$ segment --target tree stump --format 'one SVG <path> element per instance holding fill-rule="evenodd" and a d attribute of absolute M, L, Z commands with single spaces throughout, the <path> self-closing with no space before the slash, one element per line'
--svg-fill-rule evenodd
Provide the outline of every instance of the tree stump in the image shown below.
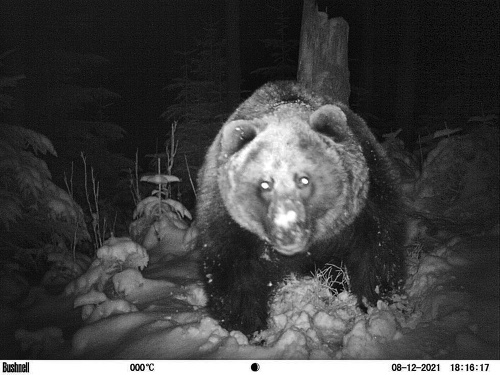
<path fill-rule="evenodd" d="M 350 91 L 348 61 L 348 38 L 349 26 L 343 18 L 334 18 L 329 20 L 327 14 L 318 10 L 315 0 L 304 0 L 299 51 L 299 60 L 297 80 L 308 88 L 320 94 L 325 94 L 330 96 L 348 105 Z"/>

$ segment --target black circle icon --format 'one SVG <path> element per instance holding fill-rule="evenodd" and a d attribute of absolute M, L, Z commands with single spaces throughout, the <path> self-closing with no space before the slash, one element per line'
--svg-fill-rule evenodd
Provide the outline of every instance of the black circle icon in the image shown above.
<path fill-rule="evenodd" d="M 261 366 L 257 363 L 253 363 L 251 366 L 251 370 L 255 372 L 259 371 L 260 367 Z"/>

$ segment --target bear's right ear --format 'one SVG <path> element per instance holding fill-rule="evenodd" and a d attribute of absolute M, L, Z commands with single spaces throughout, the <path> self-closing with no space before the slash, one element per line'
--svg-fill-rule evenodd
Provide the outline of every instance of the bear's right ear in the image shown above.
<path fill-rule="evenodd" d="M 234 120 L 224 125 L 222 132 L 221 146 L 223 153 L 231 155 L 237 152 L 254 139 L 258 132 L 258 124 L 253 121 L 245 120 Z"/>
<path fill-rule="evenodd" d="M 344 141 L 349 135 L 346 115 L 341 108 L 336 105 L 328 104 L 319 108 L 310 115 L 309 122 L 312 129 L 334 140 L 335 142 L 340 143 Z"/>

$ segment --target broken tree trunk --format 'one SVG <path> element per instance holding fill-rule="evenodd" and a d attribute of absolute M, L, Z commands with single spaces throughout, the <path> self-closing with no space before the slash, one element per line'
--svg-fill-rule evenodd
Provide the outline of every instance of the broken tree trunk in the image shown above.
<path fill-rule="evenodd" d="M 348 61 L 348 35 L 349 27 L 346 21 L 341 18 L 328 19 L 328 14 L 318 11 L 315 0 L 304 0 L 301 31 L 297 80 L 308 88 L 320 94 L 326 94 L 348 105 L 350 91 Z"/>

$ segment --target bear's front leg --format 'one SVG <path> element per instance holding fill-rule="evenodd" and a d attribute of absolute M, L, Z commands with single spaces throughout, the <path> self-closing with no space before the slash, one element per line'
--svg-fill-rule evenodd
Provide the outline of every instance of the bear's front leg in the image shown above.
<path fill-rule="evenodd" d="M 272 288 L 275 283 L 270 278 L 274 279 L 265 261 L 260 259 L 233 259 L 229 261 L 220 257 L 214 259 L 209 256 L 204 258 L 205 288 L 209 298 L 208 307 L 210 314 L 220 322 L 221 326 L 228 330 L 238 330 L 249 336 L 267 327 L 268 307 L 268 302 Z"/>

